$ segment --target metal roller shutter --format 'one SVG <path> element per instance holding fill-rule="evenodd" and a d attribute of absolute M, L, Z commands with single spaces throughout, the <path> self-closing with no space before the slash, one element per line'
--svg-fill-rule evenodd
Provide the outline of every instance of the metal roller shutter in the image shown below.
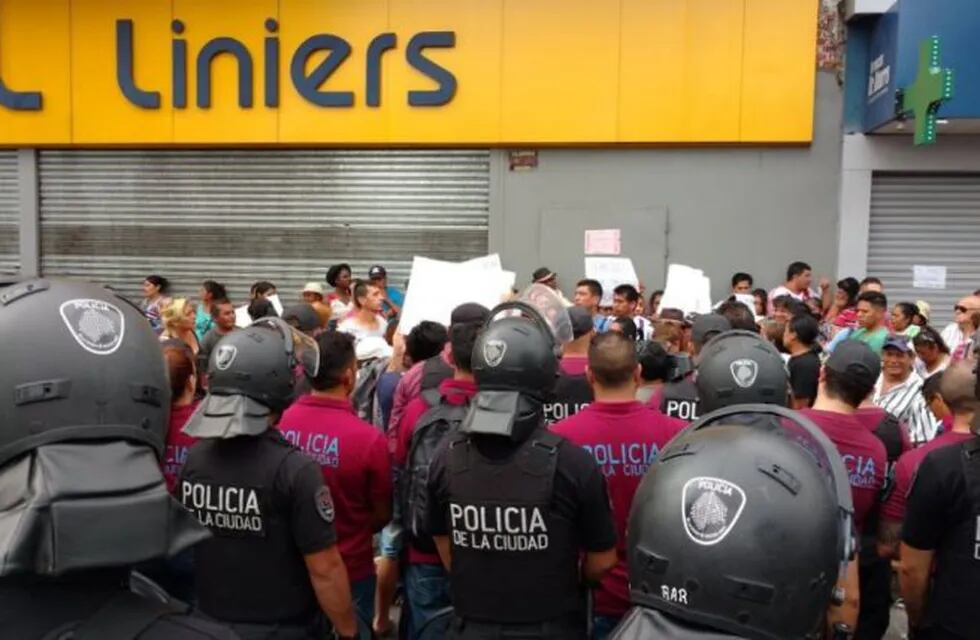
<path fill-rule="evenodd" d="M 873 177 L 868 258 L 868 274 L 882 279 L 890 303 L 925 300 L 932 306 L 932 324 L 940 329 L 951 320 L 953 306 L 958 299 L 980 287 L 980 174 L 875 173 Z M 913 265 L 946 266 L 946 288 L 942 290 L 913 288 Z"/>
<path fill-rule="evenodd" d="M 15 275 L 19 270 L 19 195 L 17 151 L 0 151 L 0 277 Z"/>
<path fill-rule="evenodd" d="M 322 281 L 330 263 L 350 262 L 356 276 L 364 277 L 370 264 L 385 264 L 392 284 L 404 286 L 414 254 L 455 261 L 487 253 L 489 194 L 489 152 L 485 150 L 395 150 L 373 151 L 302 150 L 53 150 L 40 152 L 42 267 L 44 274 L 82 277 L 110 285 L 136 299 L 145 276 L 156 272 L 171 280 L 175 294 L 195 295 L 203 279 L 212 278 L 226 284 L 234 301 L 244 301 L 251 283 L 262 278 L 276 283 L 285 304 L 297 299 L 304 281 Z"/>

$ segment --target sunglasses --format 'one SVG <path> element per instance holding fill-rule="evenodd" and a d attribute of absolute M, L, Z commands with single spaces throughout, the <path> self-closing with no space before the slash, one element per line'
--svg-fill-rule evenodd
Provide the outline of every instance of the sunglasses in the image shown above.
<path fill-rule="evenodd" d="M 953 308 L 954 312 L 963 313 L 965 313 L 969 311 L 974 311 L 977 309 L 970 308 L 960 305 L 955 305 Z"/>

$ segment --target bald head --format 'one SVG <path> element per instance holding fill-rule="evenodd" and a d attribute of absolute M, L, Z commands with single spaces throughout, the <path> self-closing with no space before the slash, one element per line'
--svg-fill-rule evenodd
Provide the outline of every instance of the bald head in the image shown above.
<path fill-rule="evenodd" d="M 952 365 L 943 372 L 939 388 L 939 393 L 955 416 L 960 415 L 974 413 L 980 405 L 980 401 L 976 398 L 976 376 L 973 371 L 973 363 L 959 362 Z"/>
<path fill-rule="evenodd" d="M 595 384 L 610 389 L 617 389 L 635 385 L 638 369 L 638 363 L 635 342 L 626 338 L 622 334 L 614 332 L 608 332 L 596 336 L 591 342 L 588 355 L 588 369 Z"/>

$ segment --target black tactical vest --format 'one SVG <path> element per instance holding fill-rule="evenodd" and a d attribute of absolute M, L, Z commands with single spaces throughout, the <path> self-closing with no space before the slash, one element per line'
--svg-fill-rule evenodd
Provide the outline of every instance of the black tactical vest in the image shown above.
<path fill-rule="evenodd" d="M 221 621 L 251 623 L 300 622 L 316 614 L 318 608 L 303 557 L 295 544 L 290 524 L 290 497 L 276 489 L 276 480 L 280 468 L 289 456 L 303 454 L 285 440 L 279 430 L 271 429 L 259 436 L 242 436 L 224 440 L 202 440 L 192 448 L 176 489 L 177 497 L 216 536 L 195 548 L 198 599 L 201 611 Z"/>
<path fill-rule="evenodd" d="M 456 614 L 464 619 L 509 624 L 536 623 L 578 613 L 584 601 L 579 585 L 578 570 L 579 551 L 573 521 L 556 513 L 553 492 L 559 451 L 564 440 L 555 434 L 538 429 L 505 461 L 487 460 L 468 436 L 459 434 L 452 439 L 448 456 L 449 518 L 452 547 L 451 592 Z"/>
<path fill-rule="evenodd" d="M 697 388 L 692 376 L 686 376 L 680 380 L 666 384 L 663 388 L 660 412 L 668 416 L 690 422 L 699 418 L 699 400 Z"/>
<path fill-rule="evenodd" d="M 453 377 L 453 369 L 444 360 L 440 353 L 424 362 L 422 367 L 421 390 L 437 389 L 442 382 Z"/>
<path fill-rule="evenodd" d="M 976 594 L 980 588 L 980 437 L 974 437 L 957 448 L 971 508 L 970 516 L 952 527 L 943 538 L 936 552 L 934 579 L 926 619 L 926 627 L 930 622 L 940 624 L 943 628 L 966 637 L 975 637 L 977 616 L 975 611 L 964 611 L 955 603 L 963 603 L 963 594 Z"/>
<path fill-rule="evenodd" d="M 553 424 L 574 415 L 593 401 L 593 393 L 585 375 L 570 375 L 562 372 L 558 378 L 552 400 L 544 405 L 544 419 L 547 424 Z"/>

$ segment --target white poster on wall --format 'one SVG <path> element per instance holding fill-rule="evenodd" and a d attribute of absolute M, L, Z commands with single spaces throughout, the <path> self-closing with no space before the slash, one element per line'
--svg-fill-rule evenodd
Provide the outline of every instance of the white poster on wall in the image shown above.
<path fill-rule="evenodd" d="M 913 265 L 913 288 L 922 289 L 946 289 L 946 266 Z"/>

